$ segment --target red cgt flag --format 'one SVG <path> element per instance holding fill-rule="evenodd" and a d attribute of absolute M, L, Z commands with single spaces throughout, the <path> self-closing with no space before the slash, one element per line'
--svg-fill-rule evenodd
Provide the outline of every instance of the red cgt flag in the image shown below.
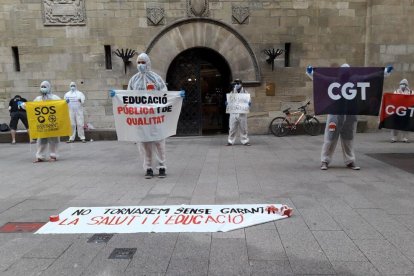
<path fill-rule="evenodd" d="M 414 95 L 407 95 L 388 93 L 384 93 L 383 97 L 380 116 L 380 120 L 379 129 L 383 128 L 400 130 L 407 131 L 414 131 Z"/>

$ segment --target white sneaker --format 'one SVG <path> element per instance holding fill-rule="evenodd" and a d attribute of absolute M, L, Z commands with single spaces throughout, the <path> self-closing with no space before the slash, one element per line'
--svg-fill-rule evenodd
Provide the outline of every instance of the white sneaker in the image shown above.
<path fill-rule="evenodd" d="M 328 168 L 328 164 L 326 162 L 322 162 L 321 165 L 321 170 L 327 170 Z"/>

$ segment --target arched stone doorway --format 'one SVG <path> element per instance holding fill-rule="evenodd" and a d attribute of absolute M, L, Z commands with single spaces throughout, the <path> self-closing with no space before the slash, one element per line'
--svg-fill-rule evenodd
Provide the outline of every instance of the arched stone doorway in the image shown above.
<path fill-rule="evenodd" d="M 261 74 L 259 64 L 253 50 L 245 38 L 236 30 L 231 26 L 223 22 L 207 18 L 191 18 L 176 21 L 162 29 L 150 42 L 145 51 L 152 57 L 157 59 L 157 62 L 153 62 L 152 69 L 166 79 L 167 71 L 173 59 L 185 50 L 197 47 L 203 47 L 215 50 L 218 53 L 227 61 L 232 73 L 234 77 L 242 79 L 245 85 L 256 86 L 260 85 L 261 81 Z"/>
<path fill-rule="evenodd" d="M 225 95 L 229 92 L 232 75 L 230 68 L 226 60 L 217 52 L 211 49 L 203 47 L 195 47 L 184 51 L 177 55 L 171 63 L 168 69 L 166 78 L 169 90 L 177 90 L 184 89 L 186 92 L 177 129 L 177 135 L 201 135 L 226 132 L 228 128 L 228 120 L 225 111 Z"/>

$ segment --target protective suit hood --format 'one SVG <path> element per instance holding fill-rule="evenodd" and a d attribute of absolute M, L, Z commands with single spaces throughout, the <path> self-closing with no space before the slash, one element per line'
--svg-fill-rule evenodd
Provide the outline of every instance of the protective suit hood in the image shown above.
<path fill-rule="evenodd" d="M 145 61 L 147 66 L 147 71 L 150 71 L 151 69 L 151 62 L 149 56 L 145 53 L 140 53 L 142 54 L 138 55 L 137 60 L 137 64 L 140 61 Z"/>
<path fill-rule="evenodd" d="M 140 71 L 131 78 L 128 85 L 128 90 L 146 90 L 149 83 L 154 84 L 156 90 L 162 91 L 166 91 L 167 89 L 165 84 L 161 77 L 157 74 L 155 72 L 151 71 L 151 62 L 149 57 L 146 53 L 142 53 L 138 56 L 137 61 L 138 64 L 138 61 L 145 61 L 146 65 L 146 69 L 144 73 Z"/>
<path fill-rule="evenodd" d="M 400 85 L 405 84 L 407 88 L 409 86 L 408 81 L 407 79 L 403 79 L 400 81 Z"/>
<path fill-rule="evenodd" d="M 43 86 L 45 86 L 48 90 L 49 91 L 45 94 L 51 94 L 51 85 L 48 81 L 44 81 L 42 82 L 41 83 L 40 88 Z"/>

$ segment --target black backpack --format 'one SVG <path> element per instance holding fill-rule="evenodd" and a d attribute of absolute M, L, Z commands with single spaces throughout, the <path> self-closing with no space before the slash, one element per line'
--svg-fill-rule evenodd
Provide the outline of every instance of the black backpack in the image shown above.
<path fill-rule="evenodd" d="M 2 132 L 6 132 L 10 130 L 9 126 L 5 123 L 1 123 L 3 124 L 0 124 L 0 131 Z"/>

